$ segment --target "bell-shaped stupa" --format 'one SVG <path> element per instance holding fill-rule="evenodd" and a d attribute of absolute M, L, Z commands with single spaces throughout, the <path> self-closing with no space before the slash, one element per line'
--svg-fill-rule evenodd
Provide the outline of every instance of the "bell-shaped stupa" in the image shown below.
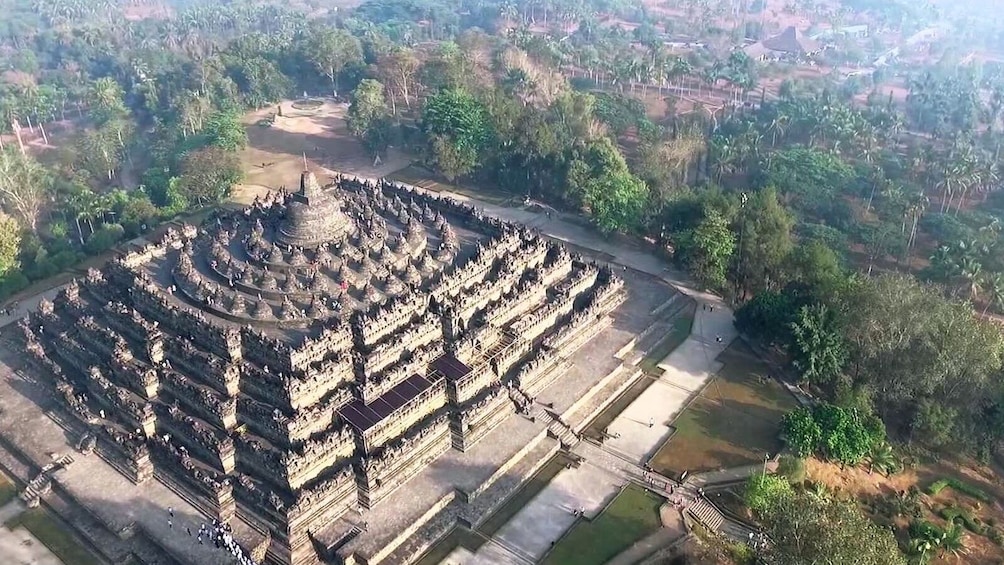
<path fill-rule="evenodd" d="M 278 240 L 282 243 L 290 246 L 311 248 L 342 239 L 351 228 L 353 222 L 342 212 L 340 200 L 323 191 L 314 174 L 307 167 L 306 158 L 304 158 L 304 169 L 301 175 L 300 190 L 293 194 L 278 232 Z"/>

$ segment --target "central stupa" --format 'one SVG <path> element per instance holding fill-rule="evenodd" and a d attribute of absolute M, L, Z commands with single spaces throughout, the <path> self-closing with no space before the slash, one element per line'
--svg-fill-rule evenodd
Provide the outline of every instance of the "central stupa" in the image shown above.
<path fill-rule="evenodd" d="M 308 170 L 305 162 L 301 178 L 299 191 L 292 195 L 278 232 L 278 240 L 282 243 L 292 246 L 310 248 L 341 240 L 352 229 L 352 221 L 342 212 L 340 200 L 325 192 L 318 182 L 314 173 Z"/>

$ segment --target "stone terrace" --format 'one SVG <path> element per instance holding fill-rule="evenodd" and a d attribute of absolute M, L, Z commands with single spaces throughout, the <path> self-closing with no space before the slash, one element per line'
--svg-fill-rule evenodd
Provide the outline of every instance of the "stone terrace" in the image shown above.
<path fill-rule="evenodd" d="M 203 512 L 229 522 L 235 515 L 268 535 L 268 562 L 307 565 L 338 555 L 348 562 L 408 561 L 394 551 L 420 548 L 449 515 L 478 522 L 554 449 L 549 433 L 567 447 L 576 438 L 562 418 L 588 404 L 622 362 L 613 356 L 653 323 L 653 309 L 673 294 L 669 286 L 641 276 L 624 282 L 610 268 L 573 254 L 526 227 L 484 216 L 478 209 L 388 183 L 340 180 L 328 193 L 305 171 L 299 193 L 275 195 L 243 213 L 220 214 L 200 230 L 188 225 L 69 286 L 19 326 L 32 370 L 64 404 L 60 416 L 80 424 L 70 443 L 90 441 L 105 459 L 137 484 L 156 476 Z M 155 527 L 143 512 L 106 520 L 110 528 Z M 103 501 L 75 492 L 73 498 L 89 507 Z M 136 508 L 164 508 L 160 494 L 153 503 L 130 502 Z M 253 547 L 255 533 L 238 536 Z M 173 493 L 158 483 L 150 493 Z"/>

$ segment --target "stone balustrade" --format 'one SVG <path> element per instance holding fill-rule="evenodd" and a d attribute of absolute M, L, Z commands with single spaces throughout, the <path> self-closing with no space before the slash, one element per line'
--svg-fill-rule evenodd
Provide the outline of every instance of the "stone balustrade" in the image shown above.
<path fill-rule="evenodd" d="M 409 476 L 432 461 L 451 446 L 448 416 L 444 413 L 437 413 L 430 416 L 391 443 L 386 445 L 361 461 L 357 470 L 357 483 L 359 487 L 359 502 L 365 508 L 370 508 L 405 482 L 401 478 Z"/>
<path fill-rule="evenodd" d="M 347 426 L 336 426 L 323 436 L 315 440 L 309 440 L 296 446 L 288 454 L 285 462 L 289 484 L 291 488 L 296 489 L 315 478 L 323 471 L 332 465 L 335 461 L 351 457 L 356 449 L 355 436 Z"/>
<path fill-rule="evenodd" d="M 172 478 L 183 488 L 196 494 L 191 500 L 218 519 L 228 521 L 234 516 L 236 510 L 231 483 L 227 478 L 214 471 L 200 467 L 189 457 L 174 446 L 160 438 L 154 438 L 151 442 L 153 455 Z"/>
<path fill-rule="evenodd" d="M 337 410 L 352 400 L 353 396 L 350 387 L 343 387 L 332 391 L 320 401 L 308 407 L 297 410 L 287 424 L 286 431 L 288 442 L 300 442 L 311 436 L 324 430 L 334 421 Z"/>
<path fill-rule="evenodd" d="M 163 372 L 161 382 L 162 388 L 170 393 L 175 398 L 203 418 L 226 429 L 233 429 L 237 423 L 237 401 L 232 397 L 222 397 L 211 389 L 194 384 L 190 379 L 175 371 L 168 369 Z"/>
<path fill-rule="evenodd" d="M 163 408 L 158 411 L 158 427 L 162 427 L 179 441 L 211 463 L 224 473 L 231 473 L 235 467 L 235 447 L 232 439 L 228 436 L 209 426 L 204 425 L 194 418 L 184 413 L 177 405 Z"/>
<path fill-rule="evenodd" d="M 356 328 L 360 341 L 364 346 L 369 347 L 373 345 L 383 338 L 393 333 L 409 322 L 416 316 L 421 316 L 425 314 L 429 305 L 429 295 L 414 293 L 398 298 L 392 299 L 385 304 L 374 309 L 369 313 L 357 315 L 353 322 Z"/>
<path fill-rule="evenodd" d="M 91 394 L 109 409 L 109 416 L 123 419 L 130 428 L 142 430 L 147 437 L 154 434 L 155 415 L 152 406 L 147 402 L 136 398 L 126 390 L 115 385 L 103 375 L 98 367 L 91 367 L 86 374 L 86 385 Z"/>
<path fill-rule="evenodd" d="M 222 394 L 229 396 L 233 396 L 237 394 L 239 386 L 240 370 L 237 362 L 227 362 L 216 356 L 198 349 L 192 342 L 182 339 L 165 340 L 165 367 L 173 370 L 182 369 L 189 375 L 206 384 Z"/>
<path fill-rule="evenodd" d="M 427 313 L 401 331 L 393 335 L 373 348 L 371 352 L 364 357 L 363 370 L 365 376 L 375 375 L 380 371 L 400 359 L 401 355 L 404 351 L 416 349 L 443 337 L 443 327 L 441 318 L 432 311 Z"/>

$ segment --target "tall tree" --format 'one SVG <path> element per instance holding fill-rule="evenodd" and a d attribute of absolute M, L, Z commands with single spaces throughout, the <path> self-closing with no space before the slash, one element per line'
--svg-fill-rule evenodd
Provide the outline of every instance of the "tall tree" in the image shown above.
<path fill-rule="evenodd" d="M 413 50 L 399 46 L 377 60 L 377 66 L 380 76 L 388 88 L 391 98 L 392 112 L 397 116 L 397 100 L 399 96 L 403 99 L 407 107 L 411 109 L 411 98 L 416 88 L 417 78 L 421 63 Z"/>
<path fill-rule="evenodd" d="M 782 266 L 793 247 L 792 230 L 794 223 L 793 215 L 779 202 L 776 190 L 769 187 L 753 194 L 742 209 L 737 220 L 740 239 L 738 274 L 737 281 L 743 290 L 758 291 L 773 288 L 780 282 Z"/>
<path fill-rule="evenodd" d="M 677 254 L 701 282 L 712 288 L 722 288 L 726 282 L 726 272 L 736 246 L 735 235 L 729 227 L 728 221 L 719 211 L 710 208 L 705 211 L 705 217 L 697 227 L 682 237 L 678 245 Z"/>
<path fill-rule="evenodd" d="M 766 511 L 760 514 L 764 529 L 771 542 L 763 551 L 768 562 L 780 565 L 828 565 L 836 563 L 853 563 L 857 565 L 906 565 L 906 560 L 900 552 L 894 535 L 886 528 L 880 527 L 863 514 L 855 501 L 832 498 L 817 497 L 804 491 L 789 495 L 783 494 L 775 498 L 772 504 L 765 504 Z"/>
<path fill-rule="evenodd" d="M 492 137 L 491 123 L 485 106 L 471 94 L 456 90 L 444 90 L 430 97 L 426 101 L 422 117 L 422 126 L 429 139 L 429 159 L 450 180 L 470 174 L 478 167 Z"/>
<path fill-rule="evenodd" d="M 390 125 L 387 118 L 387 107 L 384 93 L 386 88 L 379 81 L 364 78 L 353 92 L 351 104 L 348 111 L 346 120 L 349 131 L 355 136 L 360 138 L 373 156 L 380 155 L 387 149 Z"/>
<path fill-rule="evenodd" d="M 19 266 L 17 260 L 20 249 L 22 226 L 12 217 L 0 211 L 0 279 Z"/>
<path fill-rule="evenodd" d="M 189 153 L 183 158 L 182 169 L 183 174 L 181 188 L 186 199 L 197 202 L 201 205 L 220 201 L 229 194 L 233 186 L 241 181 L 243 176 L 241 164 L 236 154 L 213 146 L 209 146 Z"/>
<path fill-rule="evenodd" d="M 312 28 L 306 45 L 307 55 L 311 61 L 323 75 L 329 78 L 334 96 L 337 96 L 338 84 L 338 76 L 348 65 L 362 61 L 362 48 L 359 40 L 346 30 L 342 29 L 337 29 L 322 25 L 317 25 Z"/>
<path fill-rule="evenodd" d="M 848 351 L 835 313 L 823 304 L 810 306 L 802 306 L 796 320 L 792 324 L 793 343 L 790 349 L 793 364 L 803 380 L 814 383 L 827 383 L 840 375 L 848 359 Z"/>
<path fill-rule="evenodd" d="M 18 217 L 28 229 L 34 232 L 37 228 L 40 215 L 50 197 L 51 177 L 45 169 L 31 155 L 24 155 L 16 148 L 8 146 L 4 151 L 0 151 L 0 205 Z"/>

